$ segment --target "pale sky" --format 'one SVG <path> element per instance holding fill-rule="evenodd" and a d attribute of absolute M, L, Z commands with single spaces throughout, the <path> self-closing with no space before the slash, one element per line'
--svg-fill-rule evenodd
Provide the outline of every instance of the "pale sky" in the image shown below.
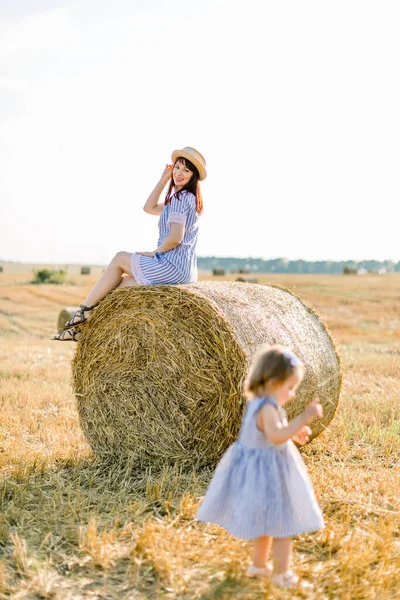
<path fill-rule="evenodd" d="M 381 0 L 213 0 L 164 2 L 155 0 L 0 0 L 0 259 L 40 262 L 107 264 L 118 250 L 155 250 L 158 236 L 157 219 L 141 210 L 174 150 L 188 145 L 197 148 L 207 159 L 208 177 L 202 186 L 205 208 L 201 221 L 198 255 L 244 256 L 314 260 L 400 259 L 399 237 L 400 197 L 400 2 Z"/>

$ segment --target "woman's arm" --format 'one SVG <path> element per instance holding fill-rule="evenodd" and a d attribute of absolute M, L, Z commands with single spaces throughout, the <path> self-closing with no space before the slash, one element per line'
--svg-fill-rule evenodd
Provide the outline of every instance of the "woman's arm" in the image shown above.
<path fill-rule="evenodd" d="M 275 444 L 281 444 L 291 439 L 305 426 L 309 424 L 318 417 L 322 416 L 323 410 L 321 405 L 317 399 L 309 404 L 307 408 L 303 412 L 288 423 L 283 424 L 279 419 L 277 411 L 273 406 L 267 405 L 262 408 L 257 419 L 257 424 L 264 432 L 269 441 Z"/>
<path fill-rule="evenodd" d="M 160 253 L 164 253 L 169 251 L 176 247 L 184 238 L 184 234 L 185 228 L 183 224 L 172 222 L 170 225 L 170 233 L 161 245 L 157 248 L 155 252 Z"/>
<path fill-rule="evenodd" d="M 183 240 L 185 228 L 183 224 L 176 223 L 172 222 L 170 225 L 170 233 L 160 246 L 156 250 L 152 252 L 136 252 L 136 254 L 142 254 L 140 255 L 150 256 L 154 257 L 155 253 L 166 253 L 174 248 Z"/>
<path fill-rule="evenodd" d="M 164 208 L 164 203 L 158 203 L 161 194 L 164 188 L 170 179 L 172 173 L 173 165 L 167 165 L 159 181 L 147 200 L 143 208 L 144 211 L 150 214 L 159 215 L 161 214 Z"/>

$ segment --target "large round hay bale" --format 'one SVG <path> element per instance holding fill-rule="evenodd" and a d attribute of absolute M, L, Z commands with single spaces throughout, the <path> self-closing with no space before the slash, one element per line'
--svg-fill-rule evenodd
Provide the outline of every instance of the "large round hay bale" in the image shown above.
<path fill-rule="evenodd" d="M 61 333 L 64 329 L 65 323 L 73 317 L 78 308 L 79 307 L 66 307 L 60 311 L 58 318 L 57 326 L 58 328 L 58 333 Z"/>
<path fill-rule="evenodd" d="M 105 297 L 82 330 L 82 336 L 73 361 L 73 379 L 81 425 L 95 453 L 104 456 L 131 457 L 146 461 L 166 460 L 194 464 L 215 463 L 227 447 L 237 436 L 245 401 L 241 389 L 250 358 L 261 343 L 279 343 L 289 346 L 306 363 L 306 373 L 296 398 L 288 408 L 290 417 L 300 412 L 317 392 L 324 407 L 324 418 L 313 425 L 313 436 L 318 435 L 332 419 L 338 402 L 341 380 L 339 359 L 332 340 L 325 326 L 311 308 L 290 292 L 277 286 L 223 282 L 200 282 L 194 285 L 122 288 Z"/>

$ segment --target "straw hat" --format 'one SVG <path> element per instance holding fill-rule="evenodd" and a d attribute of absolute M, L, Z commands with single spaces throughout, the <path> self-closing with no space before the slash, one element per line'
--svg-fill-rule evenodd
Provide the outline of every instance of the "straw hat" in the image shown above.
<path fill-rule="evenodd" d="M 191 147 L 186 147 L 181 150 L 175 150 L 172 154 L 172 161 L 174 165 L 176 161 L 180 156 L 187 159 L 194 164 L 197 169 L 199 173 L 199 179 L 203 180 L 207 177 L 206 168 L 206 162 L 203 156 L 195 149 Z"/>

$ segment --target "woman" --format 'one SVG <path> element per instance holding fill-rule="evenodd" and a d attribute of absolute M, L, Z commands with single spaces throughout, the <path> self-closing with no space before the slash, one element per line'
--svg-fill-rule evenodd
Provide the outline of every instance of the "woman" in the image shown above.
<path fill-rule="evenodd" d="M 66 323 L 64 331 L 52 338 L 59 341 L 78 341 L 79 331 L 75 327 L 83 323 L 90 317 L 90 313 L 107 294 L 118 287 L 162 284 L 166 285 L 194 283 L 198 278 L 196 250 L 198 234 L 198 221 L 203 209 L 203 205 L 199 182 L 206 178 L 206 163 L 204 157 L 194 148 L 187 147 L 172 152 L 172 164 L 167 165 L 158 183 L 144 205 L 145 212 L 160 216 L 158 248 L 151 252 L 140 252 L 132 253 L 120 251 L 115 256 L 71 320 Z M 159 202 L 160 196 L 168 181 L 170 182 L 164 202 Z"/>

